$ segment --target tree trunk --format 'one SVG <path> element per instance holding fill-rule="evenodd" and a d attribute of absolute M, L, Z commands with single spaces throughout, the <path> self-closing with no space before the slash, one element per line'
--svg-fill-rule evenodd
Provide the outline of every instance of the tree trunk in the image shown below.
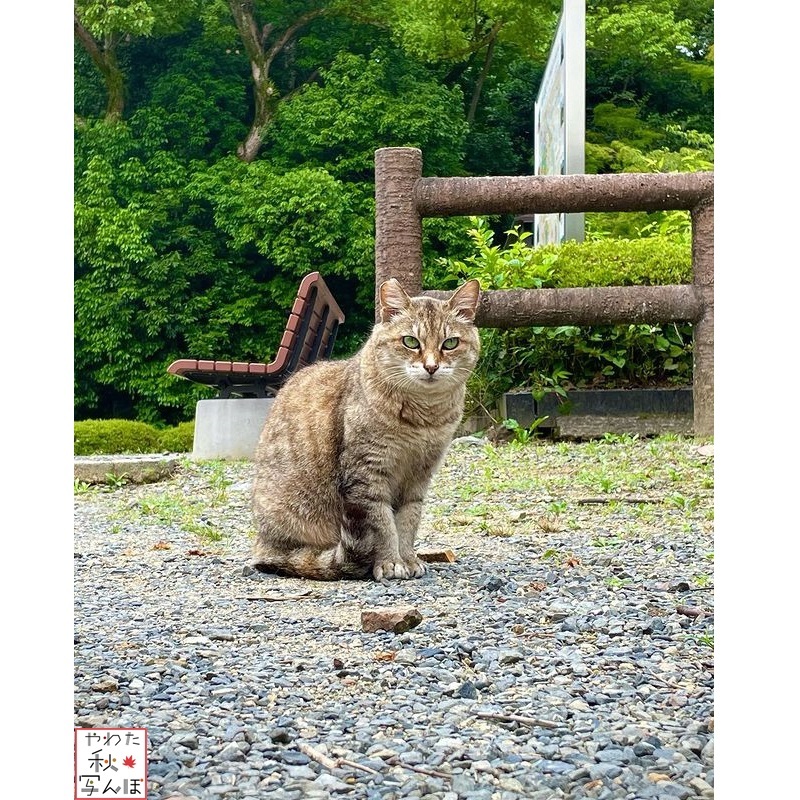
<path fill-rule="evenodd" d="M 471 126 L 474 121 L 481 93 L 493 57 L 493 53 L 495 45 L 502 23 L 497 23 L 490 33 L 489 38 L 488 46 L 484 62 L 474 88 L 467 116 L 467 121 Z"/>
<path fill-rule="evenodd" d="M 107 40 L 108 48 L 104 50 L 106 57 L 106 70 L 104 74 L 108 96 L 106 112 L 105 117 L 106 121 L 115 121 L 122 118 L 125 102 L 125 85 L 123 73 L 118 64 L 116 54 L 115 46 L 111 45 L 109 36 Z"/>
<path fill-rule="evenodd" d="M 237 147 L 237 156 L 249 164 L 255 159 L 260 151 L 264 134 L 273 117 L 275 107 L 278 101 L 278 94 L 277 89 L 269 78 L 264 79 L 262 70 L 251 62 L 253 75 L 255 107 L 252 123 L 249 131 L 243 142 Z"/>
<path fill-rule="evenodd" d="M 326 13 L 326 9 L 317 9 L 301 16 L 285 30 L 269 48 L 265 48 L 265 43 L 275 27 L 269 22 L 260 32 L 255 20 L 252 0 L 229 0 L 229 7 L 250 63 L 254 90 L 254 112 L 250 129 L 244 140 L 237 149 L 237 156 L 249 164 L 258 156 L 265 132 L 272 120 L 279 101 L 279 91 L 269 73 L 273 60 L 294 38 L 299 30 L 311 20 Z"/>
<path fill-rule="evenodd" d="M 124 110 L 125 96 L 124 76 L 118 64 L 116 56 L 116 43 L 111 36 L 107 36 L 102 49 L 75 14 L 74 19 L 74 32 L 81 44 L 89 55 L 103 77 L 106 86 L 107 100 L 105 120 L 111 122 L 121 119 Z"/>

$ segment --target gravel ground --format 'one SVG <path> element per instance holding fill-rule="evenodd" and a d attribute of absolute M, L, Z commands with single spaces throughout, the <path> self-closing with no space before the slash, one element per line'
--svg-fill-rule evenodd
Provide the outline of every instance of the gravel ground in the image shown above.
<path fill-rule="evenodd" d="M 713 549 L 713 449 L 675 435 L 646 440 L 611 435 L 602 441 L 490 445 L 471 439 L 455 441 L 433 485 L 421 531 L 420 548 L 453 550 L 457 561 L 433 565 L 422 579 L 392 583 L 308 581 L 247 573 L 252 527 L 248 503 L 252 463 L 182 462 L 174 476 L 159 483 L 98 488 L 75 485 L 75 727 L 145 727 L 149 730 L 149 798 L 413 798 L 509 800 L 516 798 L 713 798 Z M 420 625 L 402 634 L 361 632 L 361 610 L 388 605 L 414 605 L 424 617 Z"/>

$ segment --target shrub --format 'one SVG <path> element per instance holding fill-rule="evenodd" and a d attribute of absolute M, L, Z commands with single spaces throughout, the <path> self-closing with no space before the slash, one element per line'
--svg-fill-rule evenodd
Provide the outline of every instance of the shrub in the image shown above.
<path fill-rule="evenodd" d="M 160 433 L 161 450 L 174 453 L 190 452 L 193 448 L 194 428 L 194 421 L 190 421 L 181 423 L 174 427 L 164 429 Z"/>
<path fill-rule="evenodd" d="M 158 452 L 161 448 L 161 434 L 155 427 L 143 422 L 128 420 L 84 420 L 74 422 L 74 455 L 86 455 Z"/>
<path fill-rule="evenodd" d="M 190 452 L 193 447 L 194 421 L 184 422 L 172 427 L 161 429 L 141 421 L 113 419 L 104 420 L 87 420 L 74 422 L 74 455 L 79 456 L 90 455 L 167 452 L 176 453 Z"/>
<path fill-rule="evenodd" d="M 542 247 L 540 258 L 552 257 L 553 281 L 556 287 L 622 286 L 631 285 L 660 285 L 690 283 L 692 278 L 690 242 L 674 242 L 662 237 L 655 236 L 641 239 L 603 239 L 581 243 L 571 241 L 559 246 Z"/>
<path fill-rule="evenodd" d="M 689 385 L 692 373 L 692 326 L 688 323 L 591 326 L 528 327 L 503 330 L 481 328 L 482 356 L 469 384 L 468 414 L 482 407 L 490 411 L 503 393 L 512 389 L 530 390 L 538 398 L 551 391 L 564 398 L 571 387 Z M 573 242 L 534 248 L 525 243 L 530 234 L 515 228 L 506 232 L 508 239 L 504 246 L 493 244 L 494 233 L 483 218 L 472 218 L 473 228 L 468 232 L 476 252 L 462 261 L 441 259 L 449 278 L 455 282 L 477 277 L 483 289 L 536 288 L 677 284 L 691 282 L 691 244 L 682 217 L 669 212 L 641 229 L 637 239 L 596 238 L 582 243 Z"/>
<path fill-rule="evenodd" d="M 441 259 L 440 264 L 446 267 L 449 278 L 456 282 L 471 278 L 479 279 L 483 289 L 576 287 L 673 284 L 692 282 L 690 230 L 670 216 L 669 239 L 654 222 L 642 227 L 638 238 L 624 239 L 599 237 L 582 243 L 572 241 L 534 248 L 527 244 L 531 234 L 515 228 L 505 232 L 509 241 L 504 245 L 493 244 L 495 234 L 484 219 L 472 217 L 473 227 L 467 232 L 475 249 L 475 253 L 463 260 Z"/>

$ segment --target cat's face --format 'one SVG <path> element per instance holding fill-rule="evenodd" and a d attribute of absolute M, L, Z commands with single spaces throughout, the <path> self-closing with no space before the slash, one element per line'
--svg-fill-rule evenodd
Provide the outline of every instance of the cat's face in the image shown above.
<path fill-rule="evenodd" d="M 379 293 L 381 304 L 381 324 L 377 326 L 373 334 L 376 354 L 388 382 L 396 388 L 406 391 L 434 392 L 452 390 L 455 386 L 464 384 L 477 361 L 480 349 L 478 331 L 473 323 L 479 295 L 478 281 L 470 281 L 459 289 L 446 301 L 423 297 L 410 298 L 395 279 L 391 279 L 382 285 Z"/>

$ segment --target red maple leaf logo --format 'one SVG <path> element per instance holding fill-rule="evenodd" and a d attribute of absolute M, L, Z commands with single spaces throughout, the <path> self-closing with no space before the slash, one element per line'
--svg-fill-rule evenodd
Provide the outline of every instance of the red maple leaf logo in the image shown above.
<path fill-rule="evenodd" d="M 123 765 L 127 767 L 133 768 L 135 764 L 135 760 L 132 756 L 128 756 L 123 759 Z"/>

